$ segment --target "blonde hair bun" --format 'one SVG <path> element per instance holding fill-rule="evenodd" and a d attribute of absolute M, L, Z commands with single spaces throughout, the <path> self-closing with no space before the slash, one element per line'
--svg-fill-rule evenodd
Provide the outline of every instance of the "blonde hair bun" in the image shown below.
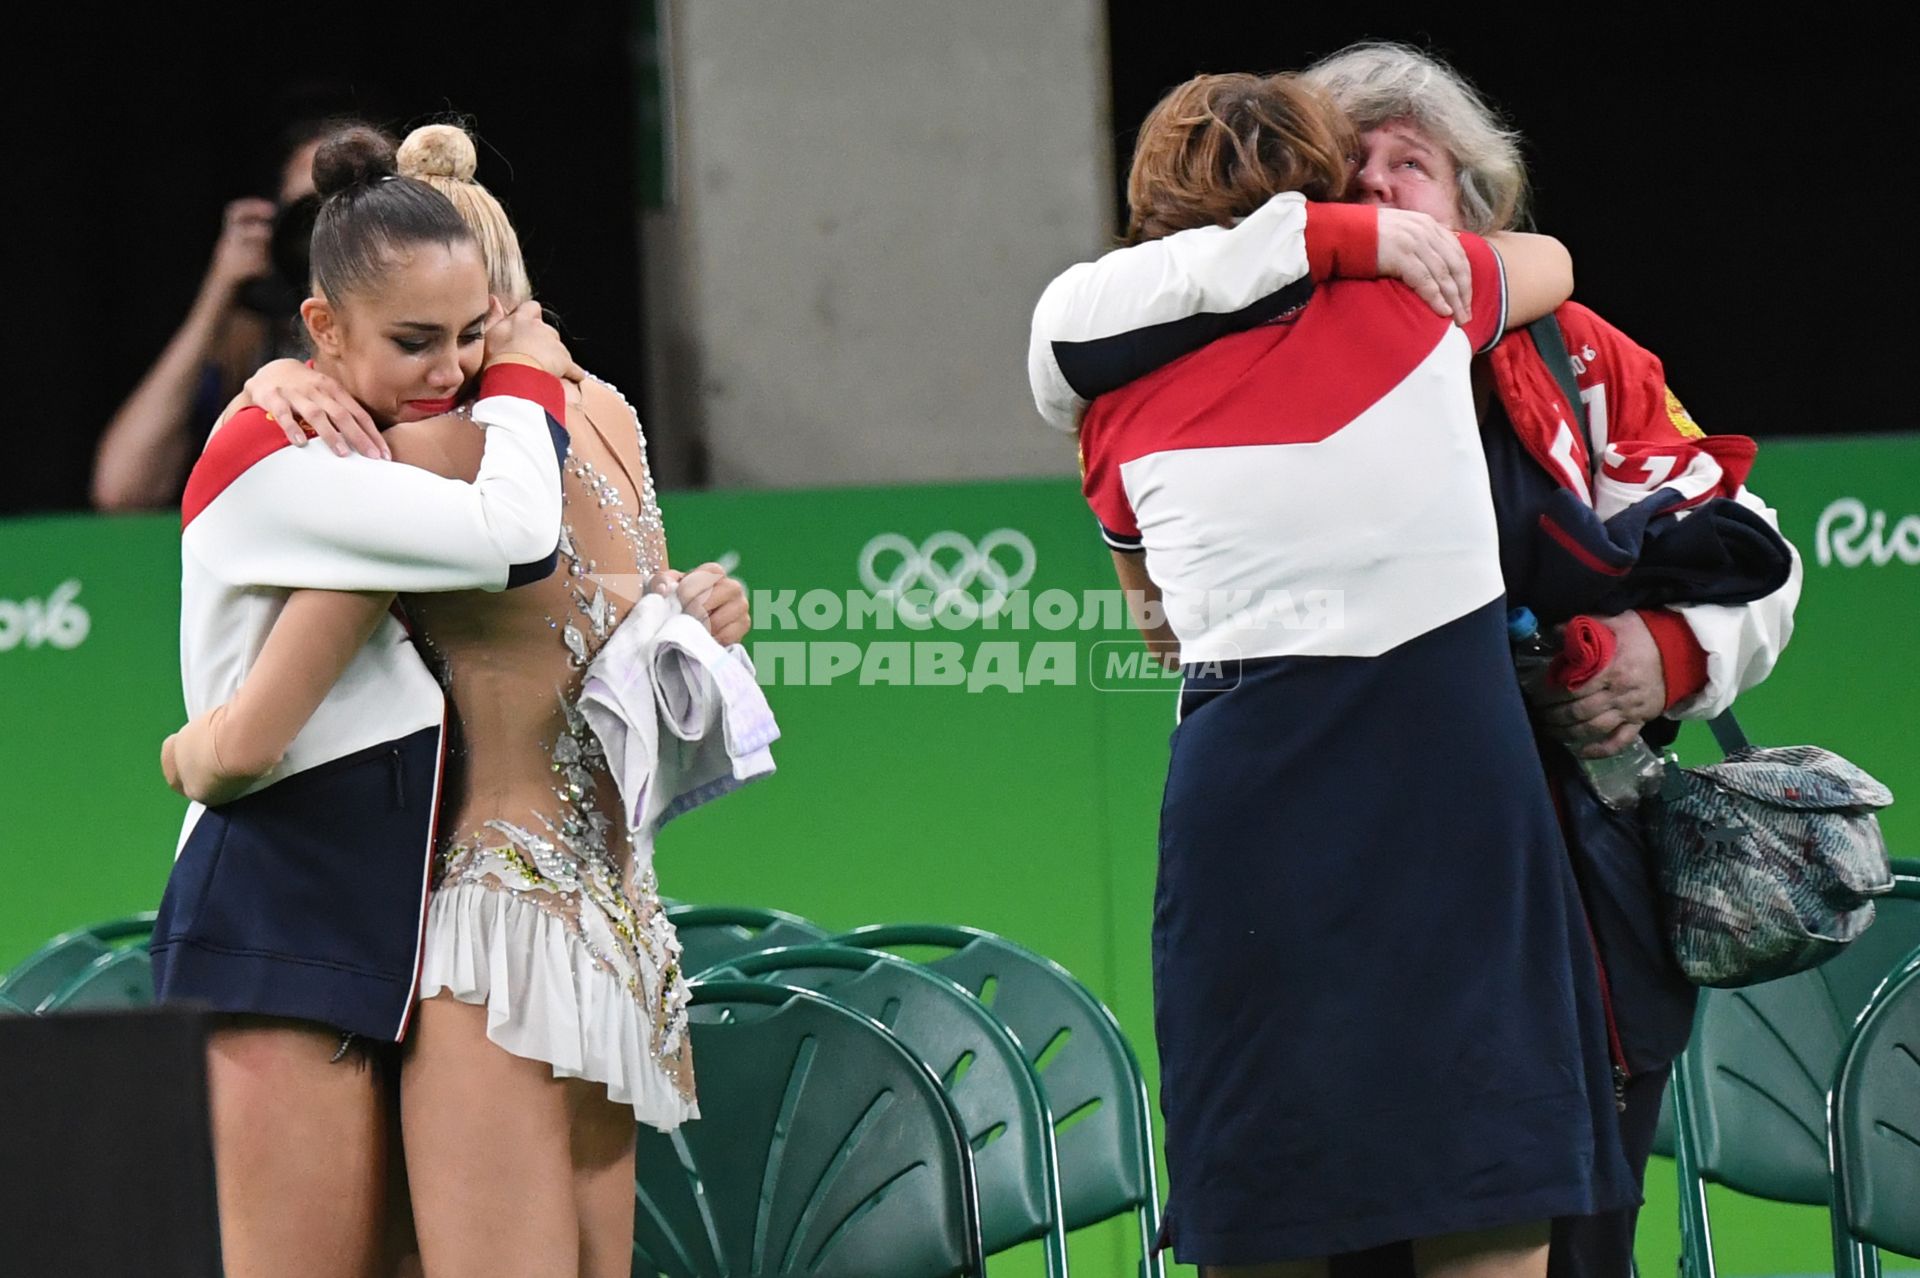
<path fill-rule="evenodd" d="M 447 124 L 431 124 L 414 129 L 401 144 L 396 155 L 398 170 L 402 176 L 418 178 L 440 177 L 466 182 L 473 181 L 477 166 L 477 152 L 471 136 L 460 126 Z"/>

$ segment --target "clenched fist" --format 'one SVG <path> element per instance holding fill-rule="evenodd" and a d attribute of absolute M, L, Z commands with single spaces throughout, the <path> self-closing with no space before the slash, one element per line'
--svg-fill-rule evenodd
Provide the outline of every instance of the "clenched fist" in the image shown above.
<path fill-rule="evenodd" d="M 751 620 L 747 594 L 743 584 L 728 575 L 719 563 L 708 562 L 685 574 L 668 568 L 658 573 L 648 587 L 654 593 L 675 595 L 685 613 L 704 622 L 715 640 L 725 647 L 739 643 L 750 630 Z"/>

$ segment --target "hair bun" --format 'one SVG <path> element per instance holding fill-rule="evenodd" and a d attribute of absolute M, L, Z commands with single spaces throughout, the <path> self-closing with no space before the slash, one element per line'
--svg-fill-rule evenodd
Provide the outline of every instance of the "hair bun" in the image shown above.
<path fill-rule="evenodd" d="M 397 154 L 398 171 L 404 176 L 415 178 L 439 177 L 468 182 L 473 180 L 477 166 L 477 152 L 471 136 L 460 126 L 449 124 L 431 124 L 414 129 L 399 147 Z"/>
<path fill-rule="evenodd" d="M 315 152 L 312 174 L 317 192 L 324 197 L 377 181 L 396 172 L 394 147 L 390 139 L 370 126 L 352 126 L 331 135 L 322 142 Z"/>

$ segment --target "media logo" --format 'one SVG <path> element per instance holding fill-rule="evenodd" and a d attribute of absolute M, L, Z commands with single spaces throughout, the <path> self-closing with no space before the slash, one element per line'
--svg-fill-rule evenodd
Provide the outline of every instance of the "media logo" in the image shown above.
<path fill-rule="evenodd" d="M 1153 652 L 1137 640 L 1096 642 L 1088 651 L 1088 684 L 1098 690 L 1110 692 L 1178 692 L 1190 676 L 1213 691 L 1237 687 L 1240 681 L 1240 662 L 1237 656 L 1229 656 L 1183 665 L 1177 651 Z"/>

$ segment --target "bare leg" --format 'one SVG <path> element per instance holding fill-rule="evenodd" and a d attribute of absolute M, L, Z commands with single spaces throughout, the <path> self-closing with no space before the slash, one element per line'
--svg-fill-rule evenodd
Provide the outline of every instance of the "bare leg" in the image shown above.
<path fill-rule="evenodd" d="M 331 1278 L 376 1274 L 384 1222 L 388 1091 L 378 1071 L 356 1055 L 335 1063 L 339 1032 L 295 1022 L 261 1020 L 214 1031 L 209 1044 L 209 1082 L 224 1267 L 229 1278 Z"/>
<path fill-rule="evenodd" d="M 402 1072 L 402 1129 L 422 1262 L 427 1278 L 571 1278 L 582 1245 L 574 1197 L 568 1095 L 548 1064 L 515 1056 L 485 1038 L 486 1008 L 462 1003 L 444 994 L 422 1001 Z"/>
<path fill-rule="evenodd" d="M 1201 1278 L 1326 1278 L 1327 1266 L 1324 1260 L 1310 1260 L 1272 1263 L 1249 1266 L 1201 1266 Z"/>
<path fill-rule="evenodd" d="M 1423 1278 L 1545 1278 L 1549 1243 L 1549 1223 L 1544 1221 L 1486 1231 L 1419 1240 L 1414 1243 L 1416 1269 Z"/>
<path fill-rule="evenodd" d="M 572 1118 L 571 1141 L 574 1192 L 580 1233 L 580 1278 L 629 1278 L 633 1262 L 635 1123 L 632 1107 L 609 1101 L 606 1086 L 581 1080 L 566 1080 Z"/>

